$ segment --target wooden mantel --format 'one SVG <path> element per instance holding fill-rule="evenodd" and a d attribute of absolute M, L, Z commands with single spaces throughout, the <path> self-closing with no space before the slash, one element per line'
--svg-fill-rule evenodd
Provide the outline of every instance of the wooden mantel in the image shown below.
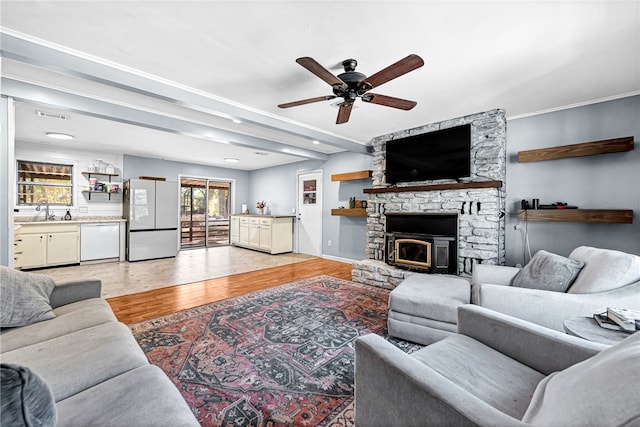
<path fill-rule="evenodd" d="M 463 182 L 457 183 L 431 184 L 427 185 L 403 186 L 392 186 L 386 187 L 366 188 L 362 191 L 367 194 L 387 193 L 406 192 L 432 191 L 447 190 L 470 189 L 495 188 L 500 188 L 504 185 L 502 181 L 497 180 L 497 181 Z"/>

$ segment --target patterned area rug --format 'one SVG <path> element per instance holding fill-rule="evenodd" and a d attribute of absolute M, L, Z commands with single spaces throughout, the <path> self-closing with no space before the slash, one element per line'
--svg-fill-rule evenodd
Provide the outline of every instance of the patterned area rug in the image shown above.
<path fill-rule="evenodd" d="M 359 336 L 371 333 L 386 335 L 388 290 L 327 276 L 311 278 L 195 308 L 130 326 L 135 336 L 151 363 L 163 369 L 176 385 L 200 422 L 204 426 L 353 426 L 354 374 L 354 341 Z M 411 352 L 421 347 L 398 340 L 388 339 L 401 349 Z"/>

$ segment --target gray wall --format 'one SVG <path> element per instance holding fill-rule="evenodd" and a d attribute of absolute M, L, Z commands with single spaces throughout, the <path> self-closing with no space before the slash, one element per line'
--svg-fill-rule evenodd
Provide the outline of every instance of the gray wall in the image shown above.
<path fill-rule="evenodd" d="M 634 209 L 634 224 L 592 224 L 545 222 L 530 222 L 521 224 L 528 230 L 531 254 L 541 249 L 567 256 L 576 246 L 585 245 L 619 250 L 640 255 L 640 149 L 637 144 L 640 139 L 640 95 L 621 99 L 508 121 L 507 140 L 507 204 L 508 211 L 506 233 L 507 265 L 523 263 L 523 239 L 520 231 L 514 230 L 514 225 L 519 224 L 516 214 L 521 199 L 539 198 L 542 205 L 560 201 L 586 209 Z M 630 152 L 528 163 L 517 163 L 517 151 L 615 138 L 634 135 L 636 143 L 635 150 Z"/>
<path fill-rule="evenodd" d="M 640 255 L 640 148 L 631 152 L 530 163 L 516 163 L 518 151 L 634 135 L 636 141 L 640 140 L 640 95 L 627 98 L 507 121 L 507 158 L 506 187 L 507 191 L 506 262 L 509 266 L 523 262 L 523 235 L 512 228 L 519 223 L 516 215 L 520 199 L 538 198 L 545 204 L 557 201 L 565 201 L 583 208 L 634 209 L 634 224 L 595 224 L 532 222 L 520 225 L 528 230 L 531 254 L 542 249 L 567 256 L 576 246 L 585 245 L 615 249 Z M 179 174 L 208 177 L 236 179 L 235 212 L 240 212 L 240 205 L 245 202 L 253 212 L 257 200 L 267 200 L 273 214 L 290 214 L 296 206 L 297 172 L 323 169 L 323 254 L 339 258 L 358 260 L 365 259 L 366 218 L 330 216 L 330 210 L 341 205 L 347 206 L 349 197 L 365 198 L 361 189 L 372 186 L 369 180 L 330 182 L 332 174 L 373 168 L 371 156 L 351 153 L 339 153 L 330 156 L 326 162 L 306 161 L 248 172 L 131 156 L 124 156 L 124 179 L 144 175 L 161 175 L 175 180 Z M 330 239 L 333 246 L 326 245 Z"/>
<path fill-rule="evenodd" d="M 244 171 L 171 161 L 150 158 L 125 155 L 123 161 L 123 180 L 134 178 L 141 176 L 155 176 L 164 177 L 171 181 L 177 181 L 179 175 L 186 175 L 194 177 L 229 179 L 235 179 L 235 190 L 231 189 L 235 196 L 233 203 L 232 212 L 236 213 L 240 213 L 241 203 L 248 203 L 249 197 L 249 173 Z"/>
<path fill-rule="evenodd" d="M 307 161 L 253 171 L 249 173 L 250 181 L 249 210 L 254 211 L 256 200 L 266 200 L 273 214 L 291 214 L 292 209 L 296 207 L 297 175 L 300 172 L 323 169 L 323 234 L 322 251 L 323 255 L 354 260 L 360 260 L 365 258 L 365 232 L 366 218 L 337 217 L 331 216 L 330 211 L 340 205 L 348 207 L 349 197 L 354 196 L 361 200 L 365 199 L 362 189 L 372 185 L 370 180 L 331 182 L 331 174 L 372 169 L 372 156 L 346 152 L 330 155 L 326 162 L 312 161 Z M 332 246 L 327 246 L 330 239 Z"/>

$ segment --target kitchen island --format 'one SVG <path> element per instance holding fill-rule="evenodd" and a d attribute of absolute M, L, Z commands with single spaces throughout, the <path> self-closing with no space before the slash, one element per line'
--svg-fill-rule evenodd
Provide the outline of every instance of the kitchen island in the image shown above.
<path fill-rule="evenodd" d="M 296 216 L 288 215 L 264 215 L 240 214 L 240 215 L 230 215 L 230 243 L 233 245 L 265 252 L 273 254 L 292 252 L 293 248 L 293 220 Z"/>

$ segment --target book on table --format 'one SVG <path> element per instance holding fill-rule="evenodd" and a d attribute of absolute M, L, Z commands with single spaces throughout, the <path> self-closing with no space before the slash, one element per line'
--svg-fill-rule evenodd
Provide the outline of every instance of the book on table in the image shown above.
<path fill-rule="evenodd" d="M 606 314 L 607 318 L 614 322 L 626 331 L 633 332 L 640 330 L 640 310 L 635 310 L 620 308 L 608 307 Z"/>
<path fill-rule="evenodd" d="M 624 329 L 619 325 L 607 317 L 607 312 L 605 311 L 601 313 L 595 313 L 593 316 L 594 319 L 599 326 L 606 329 L 617 331 L 629 332 Z"/>

